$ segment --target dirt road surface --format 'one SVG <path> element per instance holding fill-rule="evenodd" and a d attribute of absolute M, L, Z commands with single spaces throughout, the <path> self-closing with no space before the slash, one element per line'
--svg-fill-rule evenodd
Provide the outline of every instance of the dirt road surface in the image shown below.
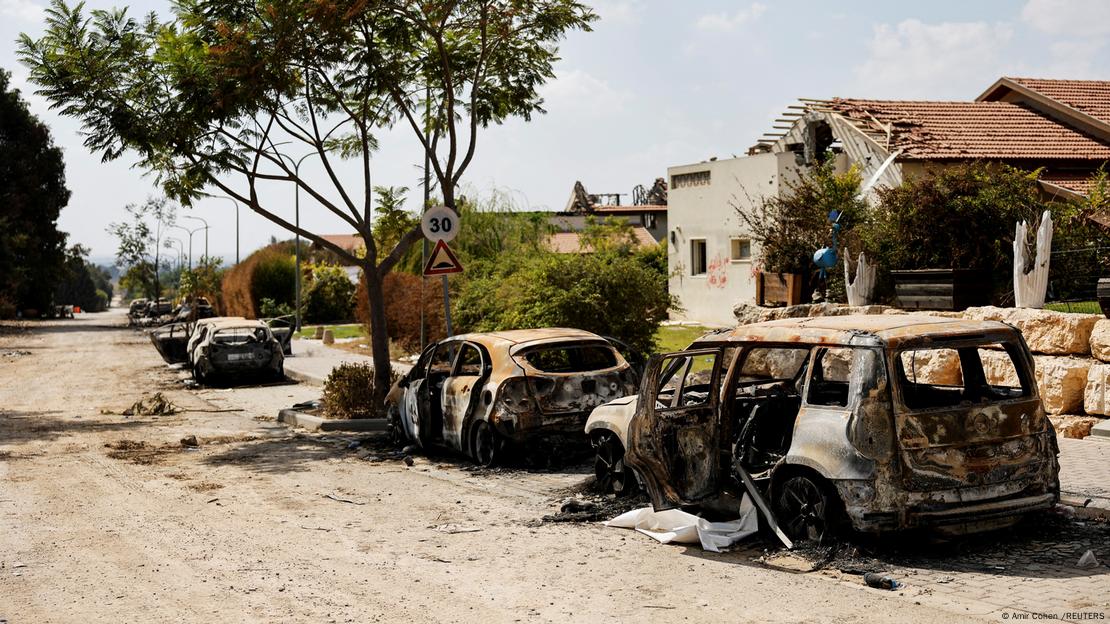
<path fill-rule="evenodd" d="M 658 545 L 643 536 L 590 523 L 540 523 L 539 518 L 558 510 L 560 497 L 589 478 L 583 472 L 473 471 L 462 460 L 417 458 L 411 468 L 398 460 L 370 461 L 348 448 L 352 438 L 299 433 L 272 422 L 278 408 L 317 396 L 317 389 L 297 384 L 256 388 L 190 390 L 161 361 L 143 333 L 126 328 L 119 311 L 71 320 L 0 327 L 0 621 L 9 622 L 616 622 L 653 620 L 689 622 L 902 622 L 1001 621 L 997 607 L 910 584 L 898 593 L 869 589 L 852 575 L 796 572 L 757 561 L 758 549 L 713 555 L 696 548 Z M 160 416 L 121 416 L 134 401 L 160 391 L 185 412 Z M 180 439 L 196 435 L 200 448 L 182 447 Z M 1061 596 L 1059 609 L 1091 605 L 1073 605 Z"/>

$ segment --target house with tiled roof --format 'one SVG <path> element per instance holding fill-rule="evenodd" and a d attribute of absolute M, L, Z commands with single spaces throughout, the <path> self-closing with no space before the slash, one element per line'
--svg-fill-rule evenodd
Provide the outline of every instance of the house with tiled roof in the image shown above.
<path fill-rule="evenodd" d="M 1072 199 L 1088 193 L 1090 177 L 1110 160 L 1110 81 L 1002 78 L 970 101 L 918 101 L 851 98 L 802 99 L 777 118 L 775 127 L 748 150 L 748 156 L 669 167 L 669 240 L 670 288 L 683 305 L 682 318 L 721 325 L 732 324 L 732 309 L 737 303 L 754 302 L 756 295 L 752 258 L 758 256 L 757 246 L 744 233 L 736 210 L 755 210 L 761 198 L 780 192 L 799 169 L 832 156 L 839 169 L 854 165 L 861 171 L 866 194 L 879 187 L 899 185 L 907 176 L 922 176 L 939 167 L 974 161 L 1000 162 L 1029 170 L 1042 170 L 1039 182 L 1046 195 Z"/>

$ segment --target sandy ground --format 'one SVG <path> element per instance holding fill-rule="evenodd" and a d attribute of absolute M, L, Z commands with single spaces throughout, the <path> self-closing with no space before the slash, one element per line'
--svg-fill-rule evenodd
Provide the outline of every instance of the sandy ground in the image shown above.
<path fill-rule="evenodd" d="M 290 385 L 228 390 L 189 390 L 164 366 L 144 334 L 125 328 L 121 312 L 32 325 L 29 330 L 0 327 L 0 622 L 558 622 L 679 621 L 683 622 L 966 621 L 975 607 L 907 591 L 885 592 L 864 587 L 857 579 L 791 572 L 756 563 L 757 551 L 708 554 L 696 548 L 659 545 L 637 534 L 590 524 L 543 524 L 538 519 L 557 510 L 562 491 L 588 479 L 582 472 L 476 471 L 451 458 L 372 462 L 358 459 L 343 437 L 297 433 L 272 422 L 278 408 L 318 394 L 311 386 Z M 118 413 L 140 397 L 159 391 L 188 411 L 170 416 L 126 417 Z M 187 434 L 200 438 L 200 449 L 188 450 L 178 443 Z"/>

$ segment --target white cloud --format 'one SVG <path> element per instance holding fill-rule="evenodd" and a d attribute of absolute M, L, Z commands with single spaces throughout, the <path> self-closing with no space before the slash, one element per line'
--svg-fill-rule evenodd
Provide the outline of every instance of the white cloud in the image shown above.
<path fill-rule="evenodd" d="M 543 86 L 544 108 L 553 115 L 571 114 L 597 118 L 621 113 L 631 97 L 630 93 L 613 87 L 608 83 L 580 69 L 558 71 L 555 79 Z"/>
<path fill-rule="evenodd" d="M 611 23 L 630 24 L 638 22 L 644 8 L 643 0 L 595 0 L 590 4 L 603 23 Z"/>
<path fill-rule="evenodd" d="M 30 0 L 0 0 L 0 16 L 30 21 L 39 21 L 42 17 L 45 9 L 40 5 Z"/>
<path fill-rule="evenodd" d="M 696 27 L 700 30 L 718 32 L 733 32 L 746 24 L 759 18 L 767 9 L 766 5 L 756 2 L 730 15 L 724 12 L 720 13 L 703 15 L 696 21 Z"/>
<path fill-rule="evenodd" d="M 1007 24 L 989 24 L 985 22 L 949 22 L 927 24 L 915 19 L 907 19 L 895 25 L 883 24 L 875 26 L 868 59 L 855 68 L 858 86 L 867 92 L 859 95 L 891 97 L 967 98 L 1000 75 L 1002 52 L 1013 36 L 1013 29 Z"/>
<path fill-rule="evenodd" d="M 1105 0 L 1029 0 L 1023 8 L 1021 14 L 1022 20 L 1037 30 L 1054 35 L 1083 36 L 1101 36 L 1110 35 L 1110 3 Z"/>

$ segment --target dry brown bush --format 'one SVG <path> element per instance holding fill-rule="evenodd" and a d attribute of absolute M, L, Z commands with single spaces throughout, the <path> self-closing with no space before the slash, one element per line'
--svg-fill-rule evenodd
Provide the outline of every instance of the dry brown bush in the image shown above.
<path fill-rule="evenodd" d="M 442 286 L 439 279 L 427 279 L 407 273 L 390 273 L 385 278 L 383 284 L 387 326 L 390 339 L 407 351 L 414 352 L 420 349 L 421 282 L 423 281 L 423 300 L 428 343 L 446 337 L 443 305 Z M 369 316 L 366 292 L 365 278 L 361 278 L 356 297 L 357 306 L 356 313 L 358 320 L 369 328 Z"/>

